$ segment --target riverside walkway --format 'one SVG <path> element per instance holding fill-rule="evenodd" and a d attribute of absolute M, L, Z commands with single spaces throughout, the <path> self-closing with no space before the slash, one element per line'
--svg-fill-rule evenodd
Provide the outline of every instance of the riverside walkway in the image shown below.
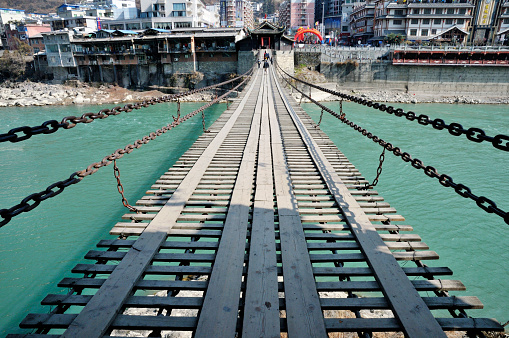
<path fill-rule="evenodd" d="M 354 332 L 369 337 L 374 332 L 402 332 L 409 337 L 445 337 L 445 331 L 464 330 L 474 335 L 486 330 L 502 331 L 503 327 L 495 320 L 469 317 L 465 310 L 482 308 L 481 302 L 473 296 L 450 296 L 448 292 L 466 289 L 460 281 L 447 279 L 453 273 L 448 267 L 428 266 L 422 262 L 439 258 L 408 226 L 399 224 L 405 220 L 373 190 L 360 190 L 367 182 L 354 167 L 283 88 L 272 67 L 268 69 L 256 69 L 249 83 L 234 103 L 152 187 L 136 204 L 139 213 L 128 213 L 110 231 L 119 239 L 102 241 L 84 257 L 94 262 L 77 265 L 71 272 L 85 275 L 81 278 L 64 278 L 58 286 L 71 289 L 69 294 L 49 294 L 41 303 L 53 307 L 50 313 L 28 315 L 19 326 L 34 330 L 32 334 L 8 337 L 83 337 L 126 336 L 134 331 L 152 337 L 164 336 L 170 332 L 189 332 L 196 337 L 280 337 L 282 332 L 291 337 L 324 337 L 333 332 Z M 373 316 L 373 310 L 384 310 L 383 315 Z"/>

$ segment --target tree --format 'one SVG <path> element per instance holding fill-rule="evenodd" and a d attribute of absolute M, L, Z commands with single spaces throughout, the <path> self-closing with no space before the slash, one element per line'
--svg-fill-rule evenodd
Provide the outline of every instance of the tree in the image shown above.
<path fill-rule="evenodd" d="M 384 43 L 394 45 L 394 44 L 398 45 L 402 43 L 404 40 L 404 36 L 397 34 L 391 33 L 384 37 Z"/>
<path fill-rule="evenodd" d="M 18 53 L 23 56 L 33 55 L 33 48 L 27 43 L 15 37 L 13 40 L 14 49 L 17 50 Z"/>
<path fill-rule="evenodd" d="M 3 54 L 0 58 L 0 77 L 4 79 L 8 79 L 10 78 L 17 79 L 23 75 L 24 75 L 26 67 L 26 63 L 23 56 L 17 52 L 13 52 L 5 50 Z"/>

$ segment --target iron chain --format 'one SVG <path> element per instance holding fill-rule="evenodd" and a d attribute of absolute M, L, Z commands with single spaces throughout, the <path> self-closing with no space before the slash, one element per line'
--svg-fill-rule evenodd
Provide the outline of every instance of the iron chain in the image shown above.
<path fill-rule="evenodd" d="M 450 187 L 454 189 L 456 193 L 465 198 L 470 198 L 483 210 L 489 213 L 493 213 L 504 219 L 505 223 L 509 225 L 509 213 L 497 207 L 495 202 L 483 196 L 478 196 L 472 193 L 470 188 L 462 184 L 455 183 L 451 177 L 445 174 L 439 175 L 435 168 L 431 166 L 425 166 L 421 160 L 412 158 L 408 152 L 401 152 L 400 147 L 394 147 L 391 143 L 387 142 L 347 119 L 342 115 L 335 112 L 329 108 L 312 99 L 290 83 L 288 80 L 283 77 L 282 78 L 305 97 L 325 111 L 337 118 L 342 122 L 359 132 L 395 155 L 401 157 L 404 162 L 411 162 L 412 167 L 423 170 L 425 174 L 429 177 L 438 179 L 440 184 L 445 187 Z"/>
<path fill-rule="evenodd" d="M 121 196 L 123 205 L 127 208 L 132 212 L 134 212 L 139 213 L 138 209 L 130 205 L 126 198 L 125 197 L 124 192 L 124 188 L 120 180 L 120 171 L 116 164 L 116 159 L 112 162 L 114 163 L 114 168 L 113 166 L 114 172 L 114 176 L 117 182 L 117 189 Z"/>
<path fill-rule="evenodd" d="M 85 113 L 79 117 L 75 116 L 68 116 L 63 118 L 61 122 L 54 120 L 47 121 L 38 126 L 31 127 L 25 126 L 14 128 L 4 134 L 0 134 L 0 143 L 5 142 L 20 142 L 28 139 L 35 135 L 42 134 L 50 134 L 56 132 L 59 128 L 70 129 L 74 127 L 79 123 L 90 123 L 97 119 L 104 119 L 111 115 L 117 115 L 123 112 L 128 113 L 135 109 L 138 109 L 159 103 L 169 102 L 175 99 L 218 87 L 222 86 L 240 79 L 252 71 L 252 69 L 244 74 L 221 83 L 205 87 L 184 92 L 179 94 L 167 95 L 160 98 L 154 98 L 138 103 L 132 104 L 128 104 L 123 107 L 117 106 L 110 109 L 103 109 L 96 113 Z"/>
<path fill-rule="evenodd" d="M 118 159 L 147 143 L 170 130 L 174 127 L 203 111 L 207 108 L 218 102 L 245 83 L 250 76 L 246 76 L 246 78 L 230 91 L 215 99 L 198 109 L 186 115 L 182 118 L 174 121 L 158 130 L 126 146 L 122 149 L 118 149 L 112 154 L 105 157 L 99 162 L 93 163 L 83 170 L 74 173 L 66 180 L 57 182 L 51 185 L 45 190 L 41 192 L 32 194 L 23 199 L 20 203 L 8 209 L 0 209 L 0 218 L 1 216 L 0 227 L 10 222 L 12 218 L 24 212 L 30 211 L 37 207 L 42 201 L 60 194 L 66 187 L 79 182 L 85 177 L 94 173 L 102 167 L 110 164 L 117 159 Z"/>
<path fill-rule="evenodd" d="M 47 199 L 55 196 L 63 192 L 65 188 L 73 184 L 80 182 L 82 178 L 79 177 L 77 172 L 74 172 L 68 179 L 61 181 L 55 183 L 49 186 L 43 191 L 36 193 L 30 195 L 25 198 L 18 204 L 8 209 L 0 209 L 0 216 L 2 219 L 0 222 L 0 227 L 1 227 L 8 223 L 14 217 L 24 212 L 30 211 L 37 207 L 41 202 Z"/>
<path fill-rule="evenodd" d="M 493 137 L 487 135 L 482 129 L 474 127 L 466 129 L 459 123 L 454 123 L 446 124 L 444 120 L 440 119 L 430 119 L 430 117 L 424 114 L 417 115 L 412 110 L 405 113 L 403 109 L 384 104 L 378 103 L 358 97 L 318 86 L 299 79 L 292 76 L 279 67 L 278 68 L 289 77 L 306 85 L 339 97 L 345 99 L 388 113 L 400 117 L 404 117 L 410 121 L 415 121 L 421 125 L 431 125 L 434 129 L 441 130 L 447 130 L 451 135 L 456 136 L 466 135 L 467 139 L 474 142 L 479 143 L 486 141 L 490 142 L 494 148 L 505 151 L 509 151 L 509 135 L 500 134 Z"/>

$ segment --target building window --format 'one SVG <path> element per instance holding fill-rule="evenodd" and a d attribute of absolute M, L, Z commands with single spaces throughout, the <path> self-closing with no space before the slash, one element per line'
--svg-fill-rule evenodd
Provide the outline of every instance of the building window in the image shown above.
<path fill-rule="evenodd" d="M 452 25 L 453 23 L 453 19 L 446 19 L 445 22 L 446 25 Z"/>
<path fill-rule="evenodd" d="M 403 14 L 403 10 L 401 9 L 396 9 L 394 14 L 398 16 L 402 16 Z"/>
<path fill-rule="evenodd" d="M 509 24 L 509 18 L 505 18 L 503 22 L 505 24 Z"/>
<path fill-rule="evenodd" d="M 185 11 L 186 9 L 185 3 L 173 3 L 173 10 L 176 11 Z"/>
<path fill-rule="evenodd" d="M 421 32 L 421 36 L 428 36 L 428 29 L 422 29 Z"/>
<path fill-rule="evenodd" d="M 401 25 L 402 24 L 402 20 L 393 20 L 393 24 L 396 25 Z"/>
<path fill-rule="evenodd" d="M 434 19 L 433 23 L 436 25 L 440 25 L 442 23 L 442 19 Z"/>
<path fill-rule="evenodd" d="M 447 10 L 447 14 L 454 14 L 454 8 L 448 8 Z"/>
<path fill-rule="evenodd" d="M 457 19 L 456 23 L 459 25 L 463 25 L 464 23 L 464 19 Z"/>
<path fill-rule="evenodd" d="M 342 31 L 344 32 L 348 32 L 348 26 L 342 26 Z"/>
<path fill-rule="evenodd" d="M 419 9 L 413 9 L 412 14 L 419 14 Z"/>
<path fill-rule="evenodd" d="M 184 17 L 186 16 L 186 12 L 184 11 L 172 11 L 171 16 L 174 17 Z"/>
<path fill-rule="evenodd" d="M 190 28 L 192 27 L 190 22 L 175 22 L 174 24 L 174 28 Z"/>
<path fill-rule="evenodd" d="M 411 29 L 410 32 L 410 36 L 416 36 L 417 34 L 417 29 Z"/>
<path fill-rule="evenodd" d="M 458 12 L 458 14 L 464 14 L 462 15 L 466 14 L 466 9 L 464 8 L 460 8 Z"/>
<path fill-rule="evenodd" d="M 429 8 L 425 8 L 424 10 L 424 14 L 431 14 L 431 9 Z"/>
<path fill-rule="evenodd" d="M 426 25 L 430 24 L 430 19 L 423 19 L 422 24 L 426 24 Z"/>
<path fill-rule="evenodd" d="M 418 24 L 418 19 L 411 19 L 411 24 L 415 24 L 413 25 Z"/>
<path fill-rule="evenodd" d="M 47 47 L 46 48 L 48 52 L 54 53 L 58 53 L 59 49 L 58 51 L 58 45 L 49 44 L 45 46 Z"/>
<path fill-rule="evenodd" d="M 441 8 L 439 8 L 435 10 L 435 14 L 442 14 L 443 13 Z"/>
<path fill-rule="evenodd" d="M 432 29 L 431 32 L 432 35 L 436 35 L 437 33 L 437 29 Z"/>

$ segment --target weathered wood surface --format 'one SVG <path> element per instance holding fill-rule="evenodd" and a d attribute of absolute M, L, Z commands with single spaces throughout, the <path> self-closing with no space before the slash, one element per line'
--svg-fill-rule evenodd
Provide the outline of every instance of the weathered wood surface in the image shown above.
<path fill-rule="evenodd" d="M 404 331 L 408 337 L 443 336 L 443 330 L 504 330 L 500 324 L 489 318 L 431 318 L 429 309 L 444 309 L 454 312 L 482 308 L 481 302 L 475 297 L 448 297 L 446 291 L 465 291 L 462 281 L 448 279 L 453 273 L 448 267 L 427 267 L 423 261 L 440 258 L 413 231 L 412 226 L 399 224 L 404 218 L 374 190 L 357 190 L 367 181 L 295 102 L 276 82 L 271 71 L 260 69 L 242 94 L 192 146 L 137 202 L 141 214 L 128 213 L 110 230 L 120 238 L 103 240 L 84 257 L 92 263 L 76 265 L 71 272 L 83 274 L 82 278 L 64 278 L 57 286 L 74 290 L 71 294 L 48 295 L 42 303 L 56 307 L 52 314 L 29 314 L 20 326 L 37 330 L 29 337 L 40 338 L 53 329 L 65 329 L 64 336 L 100 337 L 121 335 L 118 330 L 150 330 L 155 337 L 163 330 L 192 332 L 196 337 L 275 337 L 286 331 L 289 337 L 326 337 L 328 332 Z M 360 318 L 362 313 L 356 312 L 357 318 L 340 318 L 343 310 L 379 310 L 392 310 L 396 318 Z M 123 312 L 132 308 L 157 310 L 158 315 L 127 315 Z M 167 291 L 167 296 L 145 296 L 158 291 Z M 79 314 L 68 313 L 78 306 L 83 308 Z M 325 310 L 335 318 L 323 318 Z"/>
<path fill-rule="evenodd" d="M 404 333 L 411 337 L 447 337 L 440 326 L 391 253 L 372 225 L 369 218 L 351 195 L 342 181 L 335 172 L 332 166 L 290 105 L 287 101 L 283 100 L 301 136 L 306 142 L 307 148 L 330 191 L 333 195 L 338 205 L 342 210 L 341 214 L 349 225 L 369 263 L 369 264 L 382 288 L 382 292 L 389 301 L 394 314 L 401 323 Z"/>

